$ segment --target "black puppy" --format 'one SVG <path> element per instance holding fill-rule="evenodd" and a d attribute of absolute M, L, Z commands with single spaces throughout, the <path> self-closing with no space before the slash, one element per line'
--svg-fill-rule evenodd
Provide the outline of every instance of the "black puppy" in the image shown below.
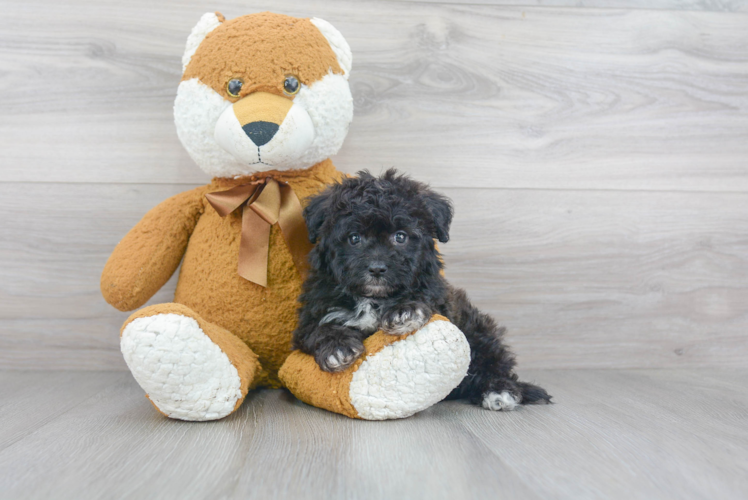
<path fill-rule="evenodd" d="M 403 334 L 418 330 L 436 313 L 445 316 L 465 334 L 471 349 L 471 361 L 468 374 L 448 398 L 466 398 L 491 410 L 513 409 L 518 403 L 550 402 L 551 397 L 540 387 L 520 381 L 514 372 L 515 358 L 502 341 L 504 329 L 470 303 L 464 291 L 451 287 L 441 274 L 443 265 L 434 241 L 447 242 L 453 213 L 450 200 L 390 168 L 380 179 L 364 171 L 333 186 L 311 200 L 304 213 L 311 242 L 318 243 L 310 254 L 310 272 L 300 297 L 299 323 L 293 337 L 294 348 L 312 355 L 323 370 L 332 372 L 344 370 L 364 352 L 363 339 L 380 329 L 390 334 Z"/>

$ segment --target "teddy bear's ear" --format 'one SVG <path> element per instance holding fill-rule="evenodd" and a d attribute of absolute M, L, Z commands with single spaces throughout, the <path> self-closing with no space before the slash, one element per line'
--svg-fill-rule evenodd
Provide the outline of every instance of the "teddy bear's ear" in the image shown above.
<path fill-rule="evenodd" d="M 352 63 L 352 55 L 351 50 L 347 42 L 341 33 L 328 22 L 319 18 L 311 18 L 311 22 L 315 25 L 327 40 L 329 44 L 336 56 L 339 64 L 344 73 L 345 78 L 348 79 Z"/>
<path fill-rule="evenodd" d="M 222 23 L 225 19 L 223 15 L 219 12 L 213 12 L 204 14 L 193 28 L 187 40 L 185 50 L 182 58 L 183 72 L 185 71 L 192 57 L 195 53 L 200 44 L 208 34 Z"/>

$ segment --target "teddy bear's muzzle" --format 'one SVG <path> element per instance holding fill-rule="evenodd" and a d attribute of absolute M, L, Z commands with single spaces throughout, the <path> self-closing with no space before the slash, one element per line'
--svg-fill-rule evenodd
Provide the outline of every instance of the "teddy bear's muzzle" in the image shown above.
<path fill-rule="evenodd" d="M 237 120 L 242 127 L 249 124 L 257 122 L 263 122 L 280 126 L 283 122 L 291 109 L 293 105 L 293 101 L 287 98 L 265 92 L 254 92 L 241 99 L 232 105 L 232 109 Z"/>
<path fill-rule="evenodd" d="M 313 142 L 315 135 L 314 127 L 311 118 L 304 108 L 295 104 L 291 99 L 264 92 L 255 92 L 243 98 L 224 110 L 216 124 L 215 139 L 218 145 L 243 163 L 250 165 L 257 165 L 261 164 L 278 168 L 284 168 L 303 155 Z"/>

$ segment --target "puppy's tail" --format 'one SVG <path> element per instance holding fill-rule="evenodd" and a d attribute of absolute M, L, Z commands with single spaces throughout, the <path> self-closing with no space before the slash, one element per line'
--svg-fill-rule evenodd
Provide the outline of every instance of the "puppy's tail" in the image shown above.
<path fill-rule="evenodd" d="M 552 403 L 552 396 L 548 394 L 546 390 L 536 385 L 524 382 L 517 382 L 521 392 L 522 397 L 521 404 L 548 404 Z"/>

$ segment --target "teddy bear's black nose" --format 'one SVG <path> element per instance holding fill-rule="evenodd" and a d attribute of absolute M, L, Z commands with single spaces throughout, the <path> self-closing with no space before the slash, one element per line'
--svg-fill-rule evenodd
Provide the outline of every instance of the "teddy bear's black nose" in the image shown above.
<path fill-rule="evenodd" d="M 242 128 L 247 136 L 251 139 L 253 143 L 259 147 L 264 145 L 272 139 L 279 129 L 279 125 L 270 122 L 262 121 L 257 121 L 246 124 Z"/>

